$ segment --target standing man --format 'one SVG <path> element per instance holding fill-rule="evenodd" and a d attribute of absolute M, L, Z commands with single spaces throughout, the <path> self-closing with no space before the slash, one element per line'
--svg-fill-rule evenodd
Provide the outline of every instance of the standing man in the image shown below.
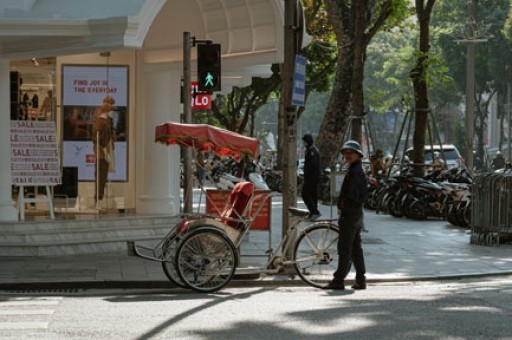
<path fill-rule="evenodd" d="M 312 134 L 305 134 L 302 139 L 306 149 L 305 153 L 304 170 L 304 182 L 302 190 L 302 197 L 306 206 L 310 213 L 309 217 L 306 219 L 309 221 L 314 221 L 321 215 L 318 209 L 318 187 L 320 179 L 320 157 L 318 149 L 314 144 Z"/>
<path fill-rule="evenodd" d="M 365 265 L 362 246 L 362 242 L 360 233 L 364 226 L 363 215 L 363 204 L 367 197 L 367 179 L 363 169 L 361 159 L 364 155 L 358 142 L 349 139 L 343 146 L 341 150 L 345 160 L 350 165 L 343 181 L 338 201 L 339 217 L 338 221 L 340 232 L 338 243 L 338 250 L 339 260 L 338 267 L 334 274 L 334 279 L 328 284 L 327 289 L 333 289 L 344 290 L 344 281 L 350 270 L 353 261 L 356 272 L 356 283 L 351 287 L 354 289 L 366 289 Z"/>

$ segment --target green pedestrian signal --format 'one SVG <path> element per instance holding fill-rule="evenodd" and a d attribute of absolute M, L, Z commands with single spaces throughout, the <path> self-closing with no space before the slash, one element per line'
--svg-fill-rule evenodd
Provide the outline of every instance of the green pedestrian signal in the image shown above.
<path fill-rule="evenodd" d="M 210 72 L 208 72 L 206 77 L 205 78 L 205 85 L 206 87 L 210 86 L 214 87 L 215 86 L 213 81 L 214 77 Z"/>
<path fill-rule="evenodd" d="M 199 44 L 197 47 L 197 69 L 198 91 L 205 92 L 221 91 L 221 59 L 220 44 Z"/>

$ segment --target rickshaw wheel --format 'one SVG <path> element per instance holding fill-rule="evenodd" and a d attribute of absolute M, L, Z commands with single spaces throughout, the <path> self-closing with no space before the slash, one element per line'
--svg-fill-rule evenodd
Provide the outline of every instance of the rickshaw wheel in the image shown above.
<path fill-rule="evenodd" d="M 180 278 L 177 272 L 175 265 L 175 258 L 177 247 L 179 240 L 179 238 L 176 234 L 165 241 L 162 246 L 162 254 L 165 260 L 162 264 L 162 267 L 167 278 L 175 285 L 183 288 L 187 288 L 187 287 Z"/>
<path fill-rule="evenodd" d="M 294 256 L 294 265 L 297 272 L 301 279 L 313 287 L 322 288 L 326 286 L 333 279 L 333 275 L 338 266 L 338 254 L 337 247 L 339 231 L 338 227 L 333 224 L 317 224 L 307 228 L 299 237 L 295 245 Z"/>
<path fill-rule="evenodd" d="M 179 244 L 177 249 L 175 261 L 175 267 L 182 282 L 188 287 L 198 292 L 209 293 L 220 289 L 226 285 L 233 277 L 238 263 L 238 254 L 232 241 L 226 233 L 218 229 L 209 227 L 202 227 L 194 230 L 187 234 Z"/>

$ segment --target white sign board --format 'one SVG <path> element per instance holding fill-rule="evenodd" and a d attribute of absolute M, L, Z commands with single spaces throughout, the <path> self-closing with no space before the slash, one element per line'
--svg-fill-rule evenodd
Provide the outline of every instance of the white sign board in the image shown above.
<path fill-rule="evenodd" d="M 11 121 L 11 179 L 13 185 L 43 186 L 61 184 L 61 175 L 57 140 L 55 123 L 43 121 Z"/>
<path fill-rule="evenodd" d="M 299 106 L 305 106 L 305 97 L 306 75 L 306 69 L 307 59 L 299 55 L 295 55 L 295 65 L 293 77 L 292 103 L 292 105 Z"/>
<path fill-rule="evenodd" d="M 128 73 L 126 67 L 114 66 L 107 67 L 103 66 L 91 66 L 65 65 L 63 68 L 63 105 L 86 106 L 100 106 L 104 97 L 108 95 L 114 98 L 117 106 L 127 106 L 127 96 Z"/>
<path fill-rule="evenodd" d="M 93 181 L 95 178 L 95 166 L 96 166 L 93 146 L 93 142 L 69 141 L 63 144 L 63 163 L 67 166 L 78 168 L 78 179 L 85 181 Z M 127 163 L 127 142 L 116 142 L 114 150 L 116 169 L 116 171 L 108 174 L 108 179 L 112 181 L 124 181 L 127 177 L 127 167 L 125 166 Z M 121 164 L 123 166 L 117 166 Z"/>

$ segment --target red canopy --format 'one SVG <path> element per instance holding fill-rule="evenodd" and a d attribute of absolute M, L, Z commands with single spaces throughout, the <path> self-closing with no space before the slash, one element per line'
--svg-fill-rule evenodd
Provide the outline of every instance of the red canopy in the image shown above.
<path fill-rule="evenodd" d="M 259 143 L 257 139 L 244 136 L 234 132 L 222 129 L 206 124 L 183 124 L 171 122 L 169 122 L 156 126 L 155 142 L 168 145 L 179 144 L 193 146 L 202 150 L 206 151 L 210 150 L 222 156 L 232 156 L 238 161 L 241 153 L 249 155 L 256 159 L 258 152 Z"/>

